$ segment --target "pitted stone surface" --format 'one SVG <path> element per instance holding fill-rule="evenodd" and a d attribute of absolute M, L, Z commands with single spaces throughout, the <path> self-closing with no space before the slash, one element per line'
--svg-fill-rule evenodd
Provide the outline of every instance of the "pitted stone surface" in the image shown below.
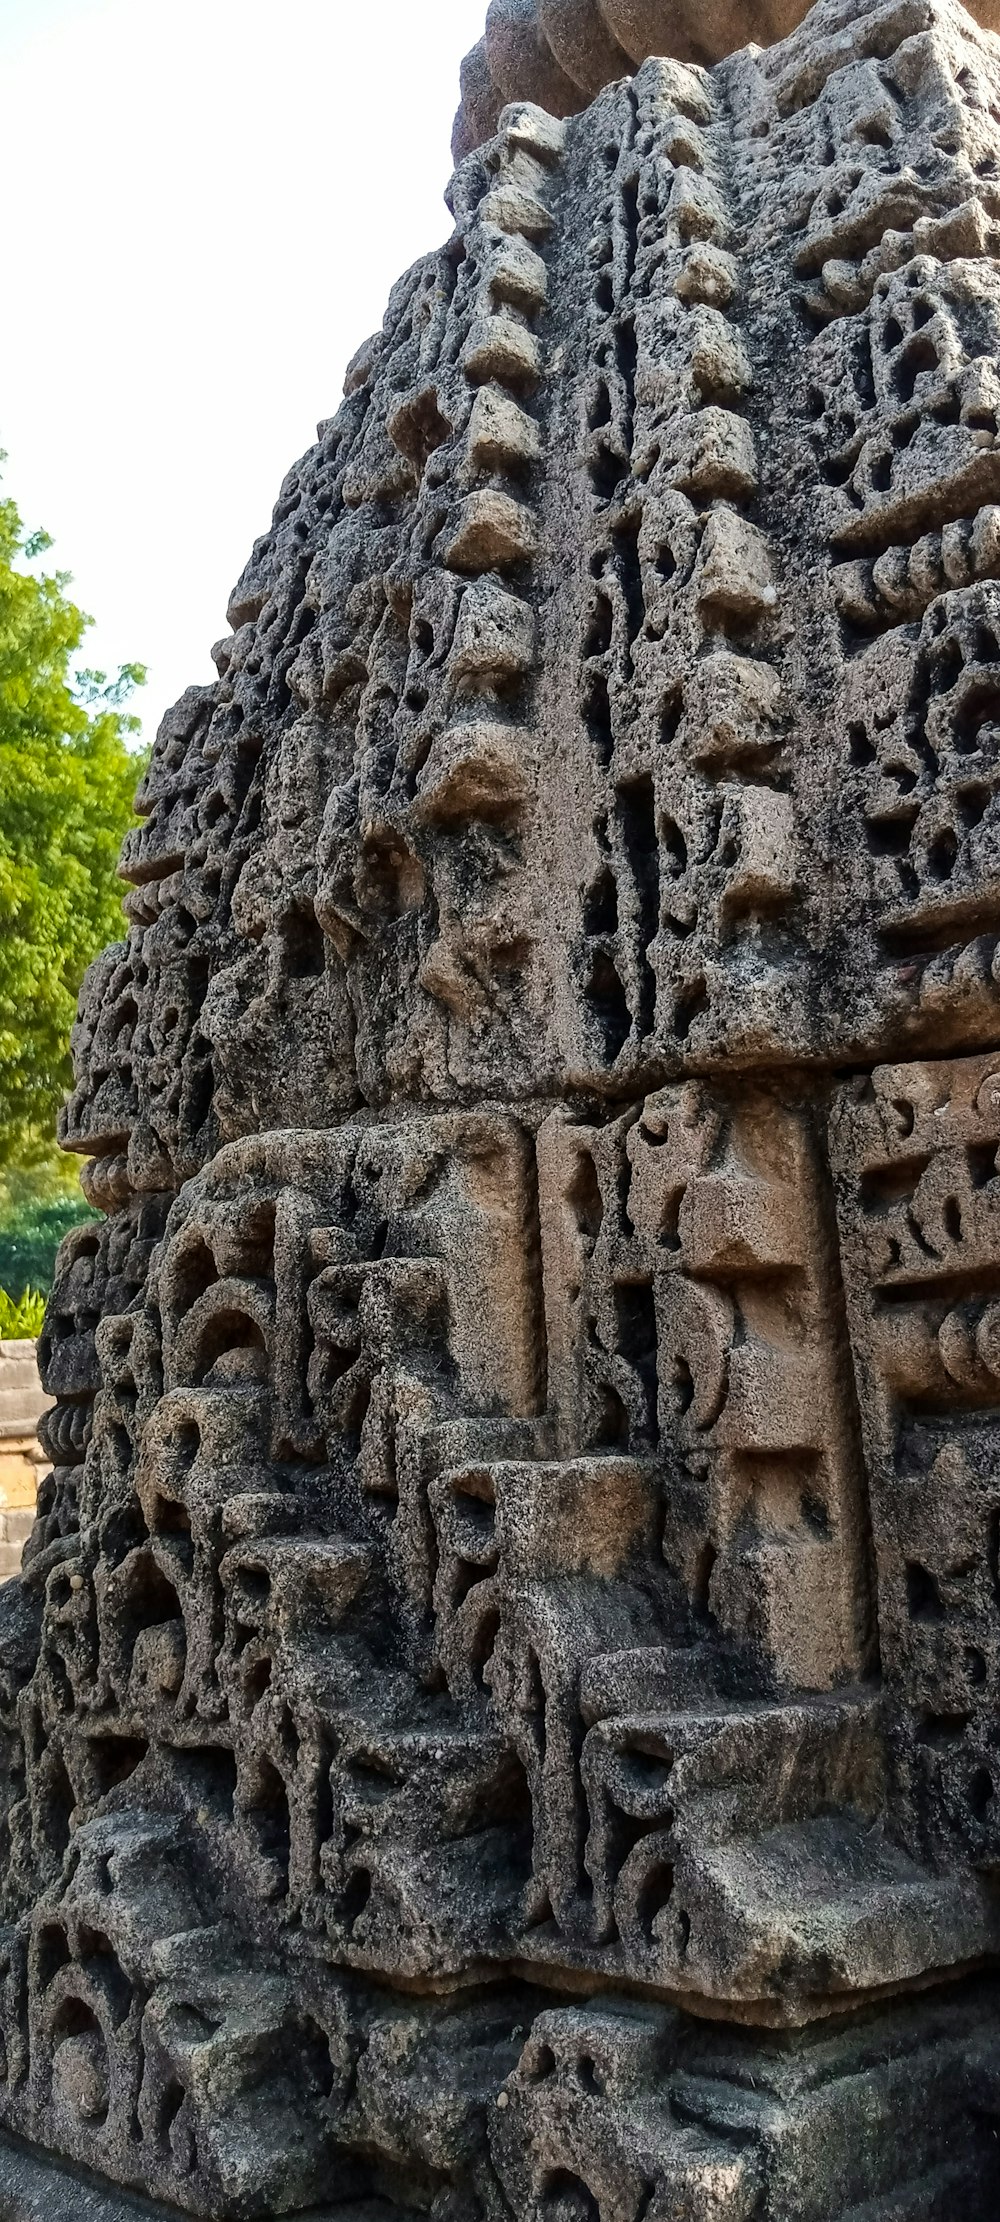
<path fill-rule="evenodd" d="M 744 45 L 767 46 L 786 37 L 807 14 L 805 0 L 490 0 L 484 37 L 464 60 L 461 73 L 462 100 L 456 119 L 453 146 L 458 161 L 494 134 L 503 104 L 516 100 L 539 102 L 560 118 L 575 114 L 602 89 L 651 56 L 671 57 L 687 64 L 709 67 Z M 980 25 L 992 31 L 1000 29 L 999 0 L 978 0 L 971 11 Z M 843 0 L 838 14 L 848 28 L 855 13 L 854 0 Z"/>
<path fill-rule="evenodd" d="M 78 2181 L 103 2222 L 161 2208 L 237 2222 L 283 2214 L 526 2222 L 992 2222 L 1000 2189 L 1000 1719 L 1000 285 L 1000 47 L 951 0 L 825 1 L 784 40 L 704 67 L 655 57 L 600 90 L 628 11 L 587 16 L 591 105 L 568 119 L 516 100 L 454 177 L 452 238 L 404 277 L 235 590 L 215 687 L 190 691 L 162 726 L 123 863 L 131 927 L 84 989 L 63 1136 L 105 1218 L 66 1242 L 42 1346 L 52 1468 L 21 1579 L 0 1596 L 4 1859 L 0 2208 L 67 2213 Z M 560 70 L 571 68 L 576 13 L 544 9 Z M 493 9 L 490 37 L 534 38 L 531 10 Z"/>

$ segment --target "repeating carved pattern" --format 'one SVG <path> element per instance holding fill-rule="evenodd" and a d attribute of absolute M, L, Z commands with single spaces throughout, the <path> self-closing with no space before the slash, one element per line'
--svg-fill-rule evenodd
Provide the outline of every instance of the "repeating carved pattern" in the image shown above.
<path fill-rule="evenodd" d="M 65 1244 L 41 1348 L 52 1469 L 20 1580 L 0 1592 L 0 2211 L 113 2222 L 141 2213 L 470 2222 L 983 2222 L 997 2207 L 1000 1808 L 1000 900 L 996 840 L 1000 712 L 1000 59 L 956 0 L 824 0 L 779 42 L 729 55 L 743 21 L 669 16 L 658 0 L 492 0 L 484 50 L 469 66 L 451 239 L 404 277 L 236 588 L 214 688 L 192 690 L 163 723 L 124 856 L 130 934 L 88 976 L 62 1133 L 104 1218 Z"/>
<path fill-rule="evenodd" d="M 901 1765 L 919 1827 L 944 1857 L 991 1864 L 996 1825 L 995 1583 L 1000 1514 L 996 1500 L 996 1417 L 1000 1388 L 992 1345 L 996 1312 L 997 1147 L 1000 1142 L 1000 1079 L 989 1057 L 947 1063 L 878 1068 L 868 1082 L 845 1088 L 834 1112 L 835 1151 L 841 1174 L 844 1241 L 877 1518 L 884 1673 L 906 1698 L 898 1728 Z"/>

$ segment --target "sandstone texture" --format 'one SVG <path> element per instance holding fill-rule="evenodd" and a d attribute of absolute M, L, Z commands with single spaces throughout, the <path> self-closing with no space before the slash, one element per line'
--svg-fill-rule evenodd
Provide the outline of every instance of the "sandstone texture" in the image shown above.
<path fill-rule="evenodd" d="M 652 55 L 668 55 L 689 64 L 710 66 L 745 44 L 768 45 L 790 33 L 806 14 L 805 0 L 490 0 L 484 37 L 465 59 L 461 74 L 462 100 L 455 125 L 454 150 L 457 161 L 495 134 L 504 104 L 529 99 L 562 119 L 578 112 L 603 88 Z M 982 27 L 1000 31 L 1000 0 L 978 0 L 972 12 Z M 854 10 L 850 0 L 840 12 L 848 26 Z"/>
<path fill-rule="evenodd" d="M 85 985 L 63 1134 L 105 1219 L 67 1238 L 41 1348 L 51 1461 L 22 1576 L 0 1595 L 4 1925 L 0 1939 L 0 2213 L 16 2222 L 123 2222 L 135 2215 L 507 2222 L 995 2222 L 1000 2169 L 1000 45 L 952 0 L 825 0 L 781 41 L 700 64 L 642 54 L 672 9 L 493 6 L 492 41 L 542 22 L 567 69 L 586 31 L 591 77 L 508 104 L 452 184 L 453 237 L 403 278 L 235 590 L 215 687 L 190 691 L 163 724 L 123 860 L 131 928 Z"/>

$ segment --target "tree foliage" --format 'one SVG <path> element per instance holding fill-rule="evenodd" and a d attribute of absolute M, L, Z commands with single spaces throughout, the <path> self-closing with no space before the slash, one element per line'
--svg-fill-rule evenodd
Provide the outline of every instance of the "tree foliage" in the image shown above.
<path fill-rule="evenodd" d="M 51 1284 L 57 1250 L 63 1238 L 74 1226 L 98 1216 L 85 1202 L 77 1181 L 77 1162 L 53 1150 L 48 1158 L 40 1158 L 28 1167 L 10 1166 L 0 1169 L 0 1287 L 16 1302 L 29 1290 L 48 1290 Z"/>
<path fill-rule="evenodd" d="M 141 765 L 130 739 L 139 723 L 126 709 L 130 693 L 146 677 L 140 666 L 126 666 L 113 680 L 99 672 L 74 670 L 73 661 L 90 622 L 67 596 L 68 575 L 31 569 L 50 544 L 45 534 L 26 535 L 14 502 L 0 498 L 0 1167 L 46 1156 L 57 1107 L 70 1081 L 68 1042 L 82 972 L 102 945 L 121 936 L 123 923 L 116 863 Z"/>

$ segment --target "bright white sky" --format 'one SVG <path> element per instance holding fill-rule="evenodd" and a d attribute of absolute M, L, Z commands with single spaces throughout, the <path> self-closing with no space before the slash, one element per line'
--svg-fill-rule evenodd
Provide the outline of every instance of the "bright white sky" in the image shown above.
<path fill-rule="evenodd" d="M 316 421 L 334 412 L 348 359 L 382 317 L 390 286 L 411 261 L 444 239 L 451 223 L 442 205 L 460 58 L 481 34 L 487 0 L 0 0 L 0 69 L 7 212 L 2 250 L 5 327 L 0 373 L 0 446 L 9 452 L 3 480 L 29 527 L 44 525 L 56 543 L 46 563 L 73 573 L 75 598 L 96 620 L 82 660 L 107 669 L 131 660 L 148 663 L 151 679 L 139 702 L 147 738 L 184 685 L 213 676 L 209 648 L 224 631 L 227 596 L 270 513 L 286 468 L 313 440 Z"/>

